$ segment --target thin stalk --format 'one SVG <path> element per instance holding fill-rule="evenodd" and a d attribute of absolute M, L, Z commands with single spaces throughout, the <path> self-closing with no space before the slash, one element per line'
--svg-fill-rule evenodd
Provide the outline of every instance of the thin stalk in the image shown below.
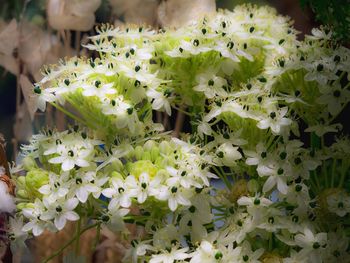
<path fill-rule="evenodd" d="M 345 179 L 345 175 L 348 167 L 347 168 L 346 161 L 343 160 L 345 159 L 342 159 L 341 172 L 340 180 L 338 186 L 339 188 L 343 187 L 343 184 Z"/>
<path fill-rule="evenodd" d="M 77 239 L 76 237 L 75 251 L 75 255 L 79 255 L 80 253 L 80 244 L 81 228 L 81 218 L 80 218 L 77 223 L 76 233 Z"/>
<path fill-rule="evenodd" d="M 332 165 L 331 178 L 331 183 L 330 187 L 334 187 L 334 181 L 336 176 L 335 172 L 337 160 L 334 158 L 333 161 Z"/>
<path fill-rule="evenodd" d="M 79 234 L 79 236 L 76 235 L 63 246 L 58 250 L 55 252 L 50 256 L 44 260 L 43 259 L 42 263 L 46 263 L 53 259 L 54 258 L 59 255 L 77 239 L 82 234 L 88 230 L 93 228 L 101 224 L 99 223 L 95 223 L 95 224 L 88 226 L 82 230 L 81 231 Z"/>
<path fill-rule="evenodd" d="M 226 176 L 222 174 L 221 173 L 217 168 L 217 167 L 214 166 L 212 167 L 217 174 L 223 181 L 228 189 L 231 189 L 231 185 Z"/>
<path fill-rule="evenodd" d="M 93 245 L 93 247 L 92 251 L 95 251 L 100 239 L 101 227 L 100 223 L 97 227 L 95 241 Z"/>
<path fill-rule="evenodd" d="M 86 122 L 83 120 L 79 118 L 59 105 L 53 102 L 50 103 L 50 104 L 68 116 L 76 121 L 81 123 L 85 125 L 86 126 L 88 126 Z"/>

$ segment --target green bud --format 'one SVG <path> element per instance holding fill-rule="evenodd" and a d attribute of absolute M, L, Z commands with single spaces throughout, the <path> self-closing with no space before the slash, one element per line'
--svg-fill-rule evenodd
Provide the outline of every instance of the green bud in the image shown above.
<path fill-rule="evenodd" d="M 111 168 L 114 170 L 120 171 L 122 170 L 124 166 L 122 162 L 118 159 L 116 160 L 114 160 L 111 164 Z"/>
<path fill-rule="evenodd" d="M 253 179 L 251 180 L 249 180 L 247 184 L 248 190 L 249 192 L 253 194 L 257 192 L 258 192 L 259 188 L 259 184 L 258 184 L 257 180 Z"/>
<path fill-rule="evenodd" d="M 26 208 L 26 203 L 21 202 L 23 203 L 18 203 L 16 206 L 17 210 L 21 210 L 25 208 Z"/>
<path fill-rule="evenodd" d="M 160 153 L 164 154 L 165 155 L 170 155 L 168 154 L 172 153 L 172 148 L 169 142 L 165 141 L 162 141 L 159 145 Z"/>
<path fill-rule="evenodd" d="M 111 178 L 118 178 L 123 179 L 123 177 L 121 173 L 114 171 L 111 173 Z"/>
<path fill-rule="evenodd" d="M 145 160 L 151 160 L 151 155 L 150 151 L 144 151 L 142 155 L 142 158 L 140 159 Z"/>
<path fill-rule="evenodd" d="M 150 154 L 151 152 L 151 161 L 154 162 L 155 162 L 160 155 L 160 151 L 158 147 L 156 147 L 156 146 L 152 148 Z"/>
<path fill-rule="evenodd" d="M 26 186 L 29 191 L 37 192 L 38 189 L 49 182 L 49 176 L 47 171 L 40 169 L 33 169 L 27 173 L 26 178 Z"/>
<path fill-rule="evenodd" d="M 34 203 L 24 203 L 25 205 L 24 209 L 25 208 L 35 208 L 35 207 Z"/>
<path fill-rule="evenodd" d="M 167 160 L 162 157 L 158 155 L 158 156 L 154 162 L 156 166 L 161 167 L 169 166 Z"/>
<path fill-rule="evenodd" d="M 26 183 L 26 177 L 24 176 L 20 176 L 16 178 L 16 185 L 19 186 L 19 185 L 24 187 Z"/>
<path fill-rule="evenodd" d="M 156 142 L 153 140 L 148 140 L 144 145 L 143 147 L 144 149 L 149 151 L 154 147 L 158 146 Z"/>
<path fill-rule="evenodd" d="M 137 178 L 143 173 L 148 173 L 150 177 L 154 177 L 156 174 L 158 170 L 156 166 L 149 160 L 140 160 L 133 163 L 129 163 L 127 166 L 128 172 L 132 175 L 133 175 Z"/>
<path fill-rule="evenodd" d="M 137 160 L 141 160 L 142 158 L 143 151 L 143 147 L 139 146 L 137 146 L 134 151 L 135 157 Z"/>
<path fill-rule="evenodd" d="M 26 191 L 22 189 L 21 189 L 16 192 L 16 196 L 24 199 L 27 198 L 28 198 L 28 194 L 27 191 Z"/>
<path fill-rule="evenodd" d="M 23 160 L 23 166 L 26 171 L 29 171 L 34 168 L 38 168 L 37 167 L 35 160 L 32 157 L 28 156 L 26 156 Z"/>

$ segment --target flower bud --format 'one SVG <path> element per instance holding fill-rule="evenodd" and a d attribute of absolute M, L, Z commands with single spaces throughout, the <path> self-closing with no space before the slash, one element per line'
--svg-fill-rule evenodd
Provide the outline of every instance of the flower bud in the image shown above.
<path fill-rule="evenodd" d="M 25 180 L 27 189 L 34 192 L 37 192 L 37 188 L 38 189 L 49 182 L 49 177 L 48 172 L 41 169 L 33 169 L 27 173 Z"/>
<path fill-rule="evenodd" d="M 17 210 L 23 210 L 21 209 L 26 208 L 27 203 L 25 203 L 21 202 L 23 203 L 18 203 L 16 206 Z"/>
<path fill-rule="evenodd" d="M 22 189 L 21 189 L 16 192 L 16 196 L 24 199 L 27 198 L 28 198 L 28 194 L 27 191 L 26 191 Z"/>
<path fill-rule="evenodd" d="M 143 151 L 143 147 L 139 146 L 137 146 L 134 151 L 135 157 L 137 160 L 141 160 L 142 158 Z"/>
<path fill-rule="evenodd" d="M 146 150 L 150 151 L 153 147 L 157 147 L 158 146 L 156 142 L 153 140 L 149 140 L 144 144 L 143 148 Z"/>
<path fill-rule="evenodd" d="M 172 148 L 170 144 L 168 144 L 170 143 L 166 141 L 162 141 L 159 145 L 160 153 L 165 154 L 163 155 L 168 155 L 172 152 Z"/>
<path fill-rule="evenodd" d="M 259 191 L 259 183 L 256 181 L 258 180 L 252 179 L 248 181 L 247 186 L 249 193 L 253 194 L 253 195 Z"/>
<path fill-rule="evenodd" d="M 116 160 L 114 160 L 111 164 L 111 168 L 114 170 L 120 171 L 122 170 L 124 166 L 122 162 L 118 159 Z"/>
<path fill-rule="evenodd" d="M 114 171 L 111 173 L 111 178 L 114 178 L 123 179 L 123 177 L 121 173 Z"/>
<path fill-rule="evenodd" d="M 20 185 L 24 187 L 26 183 L 26 177 L 24 176 L 20 176 L 16 178 L 16 185 L 19 186 Z"/>
<path fill-rule="evenodd" d="M 23 160 L 23 166 L 26 171 L 29 171 L 34 168 L 37 168 L 37 166 L 34 159 L 32 157 L 28 156 L 26 156 Z"/>
<path fill-rule="evenodd" d="M 143 173 L 149 173 L 147 174 L 151 177 L 154 177 L 157 172 L 158 169 L 156 167 L 150 160 L 141 160 L 136 162 L 127 164 L 127 168 L 130 174 L 135 176 L 137 178 Z"/>
<path fill-rule="evenodd" d="M 159 157 L 160 153 L 160 151 L 158 147 L 156 146 L 154 146 L 151 150 L 151 161 L 154 162 L 155 162 L 158 157 Z"/>
<path fill-rule="evenodd" d="M 150 151 L 144 151 L 142 155 L 142 158 L 140 159 L 145 160 L 149 160 L 150 162 L 151 158 L 151 154 Z"/>

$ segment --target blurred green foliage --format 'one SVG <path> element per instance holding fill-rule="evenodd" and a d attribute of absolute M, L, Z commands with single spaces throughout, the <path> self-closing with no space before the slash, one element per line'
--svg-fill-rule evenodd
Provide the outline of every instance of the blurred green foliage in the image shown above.
<path fill-rule="evenodd" d="M 316 20 L 322 24 L 330 26 L 335 33 L 335 37 L 340 41 L 349 42 L 350 38 L 349 34 L 350 32 L 350 0 L 300 0 L 301 5 L 303 8 L 310 7 L 315 14 Z"/>

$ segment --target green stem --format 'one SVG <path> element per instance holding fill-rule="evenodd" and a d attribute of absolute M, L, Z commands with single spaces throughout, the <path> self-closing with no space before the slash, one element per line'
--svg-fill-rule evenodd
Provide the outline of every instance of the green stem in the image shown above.
<path fill-rule="evenodd" d="M 86 122 L 83 120 L 79 118 L 59 105 L 53 102 L 50 103 L 50 104 L 68 116 L 76 121 L 81 123 L 85 125 L 86 126 L 88 126 Z"/>
<path fill-rule="evenodd" d="M 343 158 L 342 160 L 341 171 L 341 175 L 338 187 L 341 188 L 343 187 L 343 184 L 345 179 L 345 175 L 347 171 L 348 167 L 346 164 L 346 162 Z"/>
<path fill-rule="evenodd" d="M 274 244 L 273 235 L 275 235 L 271 232 L 269 235 L 269 242 L 268 243 L 269 251 L 272 251 L 273 249 L 273 242 Z"/>
<path fill-rule="evenodd" d="M 100 223 L 99 225 L 97 225 L 96 235 L 94 245 L 93 243 L 93 247 L 92 251 L 95 251 L 100 239 L 101 227 Z"/>
<path fill-rule="evenodd" d="M 59 255 L 68 247 L 82 234 L 88 230 L 93 228 L 101 224 L 99 223 L 95 223 L 95 224 L 88 226 L 82 230 L 79 234 L 80 235 L 76 235 L 63 246 L 58 250 L 55 252 L 50 256 L 44 260 L 43 259 L 42 263 L 46 263 L 53 259 L 54 258 Z"/>
<path fill-rule="evenodd" d="M 76 240 L 75 249 L 75 254 L 78 256 L 80 252 L 80 238 L 81 232 L 80 234 L 81 230 L 81 218 L 80 218 L 77 223 L 76 232 L 76 238 L 77 236 Z"/>
<path fill-rule="evenodd" d="M 334 187 L 334 181 L 336 176 L 335 172 L 337 160 L 334 158 L 333 161 L 332 165 L 331 178 L 331 183 L 330 187 Z"/>
<path fill-rule="evenodd" d="M 221 173 L 217 168 L 218 167 L 213 166 L 212 167 L 217 174 L 223 181 L 228 189 L 231 189 L 231 185 L 226 176 L 222 174 Z"/>

